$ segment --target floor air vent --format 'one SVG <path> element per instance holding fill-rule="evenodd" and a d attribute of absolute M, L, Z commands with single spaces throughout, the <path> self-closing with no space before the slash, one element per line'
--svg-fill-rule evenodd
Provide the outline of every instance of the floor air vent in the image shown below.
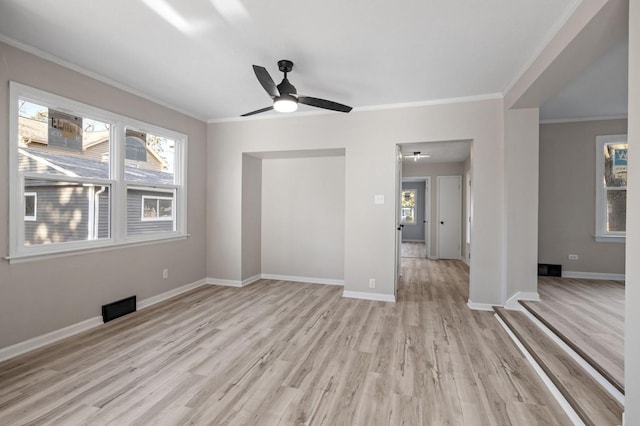
<path fill-rule="evenodd" d="M 541 276 L 548 276 L 561 277 L 562 275 L 562 265 L 546 264 L 538 264 L 538 275 Z"/>
<path fill-rule="evenodd" d="M 133 296 L 102 306 L 102 310 L 103 322 L 107 322 L 122 316 L 136 311 L 136 296 Z"/>

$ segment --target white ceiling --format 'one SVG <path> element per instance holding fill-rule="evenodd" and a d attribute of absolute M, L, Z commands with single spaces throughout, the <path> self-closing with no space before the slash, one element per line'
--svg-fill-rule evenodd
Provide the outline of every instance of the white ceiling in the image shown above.
<path fill-rule="evenodd" d="M 401 152 L 403 155 L 403 161 L 405 162 L 436 163 L 461 162 L 466 160 L 470 154 L 471 140 L 464 140 L 462 141 L 446 141 L 419 143 L 401 144 Z M 407 158 L 406 155 L 410 155 L 418 151 L 422 155 L 427 153 L 430 157 L 414 160 L 414 158 Z"/>
<path fill-rule="evenodd" d="M 590 66 L 572 80 L 554 96 L 544 103 L 540 109 L 540 121 L 555 121 L 594 118 L 627 117 L 628 91 L 628 40 L 623 40 L 611 48 Z"/>
<path fill-rule="evenodd" d="M 501 93 L 516 78 L 579 0 L 485 0 L 481 1 L 439 0 L 408 1 L 358 0 L 293 1 L 289 0 L 113 0 L 109 1 L 59 0 L 2 0 L 0 4 L 0 29 L 3 39 L 47 53 L 67 64 L 202 119 L 225 119 L 269 105 L 271 101 L 256 80 L 250 65 L 264 65 L 278 84 L 280 77 L 276 64 L 278 59 L 290 59 L 296 64 L 290 78 L 300 94 L 329 99 L 358 108 Z M 301 110 L 316 110 L 302 105 Z"/>

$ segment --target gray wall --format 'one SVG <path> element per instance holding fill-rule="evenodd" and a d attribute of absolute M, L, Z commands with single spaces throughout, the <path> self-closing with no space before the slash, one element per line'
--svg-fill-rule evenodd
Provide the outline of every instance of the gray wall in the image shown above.
<path fill-rule="evenodd" d="M 345 156 L 330 157 L 269 159 L 264 159 L 262 165 L 262 273 L 267 274 L 344 281 L 345 209 Z"/>
<path fill-rule="evenodd" d="M 90 252 L 13 264 L 0 259 L 0 348 L 8 346 L 100 315 L 101 305 L 135 294 L 141 300 L 202 279 L 206 276 L 206 178 L 206 124 L 200 121 L 138 97 L 0 42 L 0 56 L 2 60 L 2 72 L 0 76 L 0 128 L 4 134 L 0 141 L 0 170 L 3 174 L 0 184 L 0 248 L 8 249 L 9 197 L 8 122 L 9 112 L 8 89 L 10 80 L 28 85 L 75 100 L 186 134 L 189 138 L 187 175 L 188 187 L 188 239 L 172 242 L 164 242 L 99 252 Z M 163 268 L 169 269 L 169 279 L 162 279 Z"/>
<path fill-rule="evenodd" d="M 403 177 L 431 177 L 431 238 L 430 245 L 431 249 L 430 253 L 433 258 L 437 253 L 437 214 L 438 210 L 437 195 L 437 176 L 450 176 L 457 175 L 462 176 L 462 181 L 464 184 L 464 162 L 448 163 L 424 163 L 411 161 L 403 163 Z M 465 230 L 464 225 L 466 214 L 464 202 L 465 190 L 463 184 L 461 203 L 462 201 L 461 247 L 465 247 Z"/>
<path fill-rule="evenodd" d="M 245 280 L 260 274 L 262 272 L 261 267 L 262 259 L 261 255 L 262 247 L 262 238 L 261 240 L 262 228 L 261 222 L 262 214 L 262 160 L 243 153 L 242 172 L 242 210 L 241 214 L 242 226 L 242 274 L 241 279 Z"/>
<path fill-rule="evenodd" d="M 402 237 L 403 241 L 425 241 L 425 229 L 424 225 L 425 215 L 425 182 L 402 182 L 402 189 L 407 190 L 412 189 L 416 190 L 416 217 L 414 223 L 404 223 L 404 226 L 402 230 Z"/>
<path fill-rule="evenodd" d="M 561 264 L 568 271 L 625 274 L 625 245 L 620 243 L 600 243 L 594 241 L 595 225 L 595 207 L 596 179 L 595 175 L 596 135 L 623 134 L 627 131 L 627 120 L 605 120 L 599 121 L 547 124 L 540 125 L 539 224 L 538 257 L 540 263 Z M 568 254 L 578 254 L 580 258 L 576 261 L 568 260 Z"/>

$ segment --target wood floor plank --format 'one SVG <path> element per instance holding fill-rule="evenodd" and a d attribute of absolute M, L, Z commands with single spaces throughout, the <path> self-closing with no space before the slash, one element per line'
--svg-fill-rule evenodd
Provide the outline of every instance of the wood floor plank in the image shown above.
<path fill-rule="evenodd" d="M 468 269 L 462 262 L 404 258 L 397 304 L 344 298 L 340 287 L 262 279 L 246 288 L 205 286 L 41 349 L 0 363 L 0 424 L 22 425 L 27 424 L 155 424 L 368 425 L 425 424 L 452 425 L 569 424 L 569 420 L 490 313 L 467 309 Z"/>
<path fill-rule="evenodd" d="M 571 405 L 583 422 L 588 425 L 616 425 L 621 424 L 623 407 L 609 394 L 561 348 L 553 341 L 523 313 L 502 308 L 495 308 L 496 312 L 503 320 L 524 346 Z"/>
<path fill-rule="evenodd" d="M 624 394 L 624 321 L 625 297 L 624 282 L 601 280 L 586 280 L 550 277 L 539 277 L 539 286 L 540 302 L 526 302 L 522 304 L 563 339 L 568 344 Z"/>

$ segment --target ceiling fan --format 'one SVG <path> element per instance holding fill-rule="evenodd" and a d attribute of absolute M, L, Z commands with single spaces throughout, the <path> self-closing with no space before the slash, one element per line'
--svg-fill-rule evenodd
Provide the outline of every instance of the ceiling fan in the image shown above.
<path fill-rule="evenodd" d="M 296 111 L 299 103 L 319 108 L 348 113 L 353 108 L 333 101 L 306 96 L 299 96 L 295 87 L 288 81 L 287 74 L 293 69 L 293 62 L 288 60 L 280 60 L 278 63 L 279 70 L 284 73 L 284 78 L 280 84 L 276 85 L 268 72 L 264 67 L 253 65 L 254 72 L 258 80 L 267 93 L 273 100 L 273 105 L 268 107 L 243 114 L 242 117 L 250 116 L 256 114 L 272 110 L 283 112 L 291 112 Z"/>

